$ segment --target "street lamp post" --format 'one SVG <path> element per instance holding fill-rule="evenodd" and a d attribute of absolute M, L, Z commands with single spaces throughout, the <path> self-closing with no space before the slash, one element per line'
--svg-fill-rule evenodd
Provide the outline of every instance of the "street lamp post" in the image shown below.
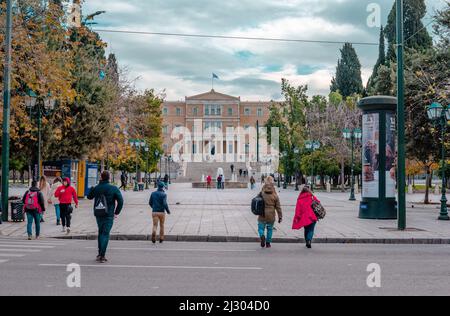
<path fill-rule="evenodd" d="M 354 153 L 355 149 L 355 145 L 362 137 L 362 133 L 361 129 L 345 129 L 343 132 L 344 138 L 351 141 L 351 188 L 350 201 L 356 201 L 355 192 L 355 177 L 354 173 L 355 165 Z"/>
<path fill-rule="evenodd" d="M 8 213 L 9 205 L 8 207 L 9 191 L 9 167 L 10 127 L 10 114 L 11 92 L 11 61 L 12 49 L 11 44 L 12 22 L 12 0 L 6 0 L 6 14 L 5 37 L 5 61 L 3 81 L 4 85 L 3 92 L 3 118 L 2 141 L 2 176 L 1 180 L 2 184 L 2 192 L 1 196 L 2 210 L 2 217 L 0 220 L 0 225 L 2 221 L 8 221 Z"/>
<path fill-rule="evenodd" d="M 148 190 L 149 188 L 148 174 L 149 166 L 149 162 L 148 164 L 149 159 L 148 154 L 150 149 L 147 145 L 144 149 L 146 154 L 146 162 L 145 179 L 145 189 Z"/>
<path fill-rule="evenodd" d="M 447 204 L 446 191 L 446 164 L 447 166 L 446 157 L 445 141 L 446 129 L 447 125 L 450 120 L 450 105 L 444 106 L 438 103 L 434 103 L 427 109 L 428 116 L 430 120 L 441 126 L 442 146 L 441 152 L 442 156 L 442 188 L 441 209 L 440 213 L 439 220 L 449 221 L 450 219 L 448 212 Z"/>
<path fill-rule="evenodd" d="M 172 156 L 169 155 L 167 158 L 168 164 L 168 178 L 169 182 L 167 183 L 171 184 L 171 168 Z"/>
<path fill-rule="evenodd" d="M 319 149 L 321 145 L 319 141 L 313 140 L 311 141 L 306 141 L 305 145 L 306 149 L 311 151 L 311 153 L 313 153 Z M 314 188 L 314 181 L 315 183 L 314 174 L 314 160 L 312 155 L 311 157 L 311 163 L 312 167 L 311 178 L 311 189 L 313 192 Z"/>
<path fill-rule="evenodd" d="M 43 114 L 46 114 L 55 107 L 56 101 L 49 96 L 48 98 L 44 98 L 37 95 L 31 90 L 26 97 L 25 102 L 26 107 L 31 111 L 29 112 L 37 114 L 38 136 L 38 151 L 37 149 L 38 155 L 37 160 L 38 170 L 36 175 L 35 173 L 35 180 L 38 180 L 42 176 L 42 172 L 41 168 L 42 164 L 42 118 Z"/>
<path fill-rule="evenodd" d="M 298 180 L 299 172 L 297 167 L 296 170 L 297 168 L 296 174 L 296 178 L 295 191 L 299 191 L 299 178 Z M 298 148 L 294 148 L 294 153 L 296 156 L 299 155 L 300 151 Z"/>
<path fill-rule="evenodd" d="M 142 140 L 137 139 L 133 139 L 129 141 L 130 145 L 136 149 L 136 170 L 135 180 L 134 191 L 137 192 L 139 191 L 138 181 L 139 165 L 138 167 L 139 154 L 140 150 L 146 147 L 146 143 Z"/>

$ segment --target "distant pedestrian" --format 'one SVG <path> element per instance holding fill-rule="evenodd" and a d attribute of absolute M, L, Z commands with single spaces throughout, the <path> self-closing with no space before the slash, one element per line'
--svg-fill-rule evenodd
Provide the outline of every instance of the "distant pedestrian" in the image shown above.
<path fill-rule="evenodd" d="M 165 189 L 168 190 L 169 188 L 169 184 L 170 180 L 169 175 L 166 174 L 164 177 L 164 179 Z"/>
<path fill-rule="evenodd" d="M 104 171 L 101 175 L 101 181 L 97 186 L 91 189 L 88 195 L 88 200 L 94 200 L 94 215 L 96 218 L 98 229 L 98 251 L 97 262 L 104 263 L 108 261 L 106 258 L 106 253 L 110 238 L 110 233 L 114 223 L 114 219 L 121 213 L 124 203 L 122 195 L 119 189 L 110 183 L 110 174 L 108 171 Z"/>
<path fill-rule="evenodd" d="M 272 239 L 273 233 L 273 229 L 276 221 L 276 217 L 278 214 L 278 222 L 281 223 L 283 217 L 280 200 L 275 188 L 274 181 L 273 177 L 268 177 L 265 181 L 261 194 L 264 201 L 265 208 L 265 212 L 264 216 L 258 216 L 258 229 L 261 242 L 261 247 L 264 248 L 264 247 L 271 248 Z M 267 229 L 267 237 L 265 234 Z"/>
<path fill-rule="evenodd" d="M 127 187 L 127 177 L 125 173 L 126 172 L 122 172 L 121 177 L 121 185 L 118 190 L 123 189 L 123 191 L 126 191 Z"/>
<path fill-rule="evenodd" d="M 53 182 L 50 192 L 49 203 L 50 203 L 54 206 L 56 218 L 56 224 L 58 227 L 61 223 L 61 219 L 60 204 L 59 199 L 55 197 L 56 190 L 62 185 L 62 179 L 58 176 Z"/>
<path fill-rule="evenodd" d="M 297 230 L 304 228 L 304 234 L 306 243 L 306 247 L 310 249 L 312 248 L 312 242 L 314 235 L 315 228 L 318 221 L 317 217 L 314 212 L 312 206 L 313 201 L 317 201 L 320 202 L 313 194 L 308 186 L 304 186 L 298 198 L 292 229 Z"/>
<path fill-rule="evenodd" d="M 265 178 L 266 180 L 265 175 L 262 175 L 261 178 L 261 184 L 264 185 L 265 183 Z"/>
<path fill-rule="evenodd" d="M 48 207 L 50 195 L 51 188 L 49 182 L 48 184 L 46 177 L 42 175 L 39 181 L 39 187 L 40 191 L 44 197 L 45 209 L 48 209 Z M 43 213 L 41 213 L 40 216 L 40 222 L 42 223 L 44 222 Z"/>
<path fill-rule="evenodd" d="M 234 174 L 234 169 L 235 167 L 233 163 L 230 167 L 231 170 L 231 174 Z"/>
<path fill-rule="evenodd" d="M 24 207 L 24 211 L 26 215 L 27 219 L 27 230 L 28 240 L 31 240 L 33 234 L 32 230 L 33 220 L 35 224 L 36 239 L 40 238 L 40 225 L 41 215 L 46 211 L 45 206 L 45 200 L 43 195 L 38 186 L 37 182 L 33 180 L 31 188 L 24 194 L 22 200 Z"/>
<path fill-rule="evenodd" d="M 164 191 L 165 186 L 163 182 L 158 182 L 158 190 L 152 193 L 150 197 L 149 204 L 152 209 L 153 228 L 152 233 L 152 242 L 155 244 L 157 240 L 157 231 L 159 225 L 160 231 L 160 237 L 159 239 L 160 243 L 163 243 L 165 238 L 165 213 L 171 214 L 169 208 L 167 200 L 167 195 Z"/>
<path fill-rule="evenodd" d="M 55 197 L 59 198 L 60 206 L 61 217 L 62 227 L 62 232 L 67 232 L 65 233 L 70 234 L 72 215 L 73 211 L 72 200 L 75 204 L 76 209 L 79 203 L 76 190 L 71 186 L 70 178 L 65 178 L 63 181 L 63 185 L 58 188 L 55 193 Z"/>
<path fill-rule="evenodd" d="M 209 191 L 212 187 L 212 179 L 211 175 L 208 175 L 206 179 L 207 184 L 207 188 Z"/>
<path fill-rule="evenodd" d="M 223 179 L 222 175 L 219 175 L 217 178 L 217 189 L 220 190 L 221 190 L 222 186 L 222 179 Z"/>
<path fill-rule="evenodd" d="M 243 171 L 243 169 L 239 169 L 239 177 L 242 177 Z"/>
<path fill-rule="evenodd" d="M 250 182 L 251 190 L 254 190 L 255 189 L 256 181 L 253 175 L 250 179 Z"/>

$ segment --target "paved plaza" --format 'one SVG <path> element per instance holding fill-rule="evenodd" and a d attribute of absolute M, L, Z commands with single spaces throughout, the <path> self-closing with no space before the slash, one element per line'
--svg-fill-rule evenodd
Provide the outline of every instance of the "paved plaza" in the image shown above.
<path fill-rule="evenodd" d="M 167 240 L 178 241 L 255 241 L 258 235 L 256 218 L 250 211 L 250 202 L 257 192 L 249 190 L 226 190 L 222 191 L 201 189 L 192 189 L 189 184 L 173 184 L 168 192 L 170 207 L 173 215 L 168 215 L 166 225 Z M 348 193 L 319 193 L 317 195 L 328 211 L 328 215 L 317 227 L 316 242 L 339 243 L 350 242 L 372 243 L 450 243 L 450 222 L 437 221 L 440 206 L 436 204 L 427 206 L 417 203 L 423 198 L 423 194 L 412 195 L 408 196 L 408 231 L 402 232 L 396 230 L 397 222 L 390 220 L 363 220 L 358 218 L 358 210 L 359 202 L 348 202 Z M 124 210 L 116 222 L 112 233 L 114 239 L 147 240 L 151 232 L 151 211 L 148 205 L 150 191 L 140 192 L 124 192 L 125 203 Z M 275 242 L 296 242 L 302 239 L 302 231 L 293 231 L 291 227 L 298 193 L 291 188 L 287 190 L 279 189 L 284 215 L 284 223 L 276 225 Z M 95 238 L 97 229 L 92 210 L 92 202 L 82 199 L 79 209 L 74 210 L 71 238 Z M 55 224 L 55 215 L 52 208 L 46 213 L 41 236 L 55 238 L 66 237 Z M 25 223 L 3 223 L 0 227 L 0 236 L 26 237 Z M 12 189 L 12 193 L 19 194 L 25 189 Z M 432 196 L 433 202 L 438 202 L 439 196 Z"/>

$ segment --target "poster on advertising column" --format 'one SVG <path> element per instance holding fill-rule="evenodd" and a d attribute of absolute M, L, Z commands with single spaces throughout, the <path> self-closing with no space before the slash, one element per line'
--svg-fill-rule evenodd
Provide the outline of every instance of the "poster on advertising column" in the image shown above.
<path fill-rule="evenodd" d="M 386 176 L 386 198 L 395 198 L 396 194 L 396 168 L 395 164 L 396 154 L 396 117 L 395 113 L 387 113 L 386 118 L 386 164 L 385 168 Z"/>
<path fill-rule="evenodd" d="M 379 198 L 379 155 L 380 151 L 379 144 L 380 137 L 379 127 L 380 115 L 377 113 L 369 113 L 363 115 L 363 187 L 362 194 L 363 198 Z"/>

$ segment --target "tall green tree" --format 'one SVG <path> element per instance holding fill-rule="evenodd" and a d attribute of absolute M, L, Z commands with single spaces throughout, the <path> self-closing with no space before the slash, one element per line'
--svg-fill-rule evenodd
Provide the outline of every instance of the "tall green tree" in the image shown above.
<path fill-rule="evenodd" d="M 367 89 L 366 89 L 369 95 L 380 93 L 377 90 L 377 86 L 380 68 L 386 65 L 386 55 L 385 38 L 383 25 L 380 30 L 379 45 L 379 53 L 377 61 L 374 67 L 373 72 L 369 80 L 367 85 Z"/>
<path fill-rule="evenodd" d="M 306 120 L 305 111 L 308 105 L 307 86 L 300 86 L 296 87 L 292 85 L 286 79 L 282 79 L 282 94 L 284 97 L 284 102 L 273 103 L 270 110 L 270 116 L 266 125 L 268 132 L 268 141 L 270 144 L 271 138 L 271 128 L 275 127 L 279 128 L 280 138 L 280 151 L 284 155 L 280 162 L 281 166 L 287 175 L 291 176 L 300 171 L 300 167 L 299 160 L 295 153 L 295 149 L 303 149 L 306 135 L 305 125 L 306 127 Z"/>
<path fill-rule="evenodd" d="M 335 76 L 332 80 L 330 89 L 333 92 L 339 91 L 341 95 L 345 98 L 352 95 L 357 94 L 362 94 L 364 89 L 362 80 L 361 71 L 361 65 L 356 51 L 350 43 L 346 43 L 341 50 L 341 57 L 338 61 L 338 63 Z"/>
<path fill-rule="evenodd" d="M 426 14 L 427 10 L 425 0 L 408 0 L 404 2 L 404 25 L 405 47 L 418 50 L 428 49 L 432 47 L 433 43 L 432 39 L 422 21 Z M 385 35 L 388 42 L 388 50 L 387 59 L 390 61 L 396 61 L 396 9 L 395 3 L 388 17 L 388 22 L 385 31 Z"/>

